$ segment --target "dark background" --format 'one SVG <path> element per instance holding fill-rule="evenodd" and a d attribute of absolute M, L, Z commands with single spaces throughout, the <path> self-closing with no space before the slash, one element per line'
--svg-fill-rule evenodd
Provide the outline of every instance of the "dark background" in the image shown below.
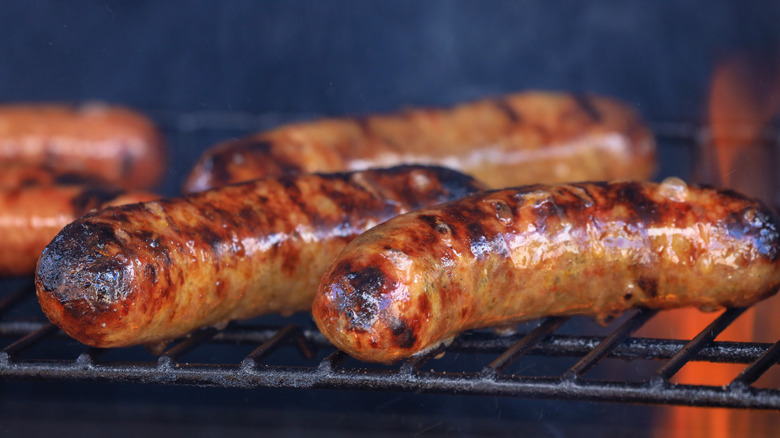
<path fill-rule="evenodd" d="M 747 50 L 764 55 L 768 64 L 778 57 L 780 2 L 599 0 L 595 1 L 243 1 L 50 1 L 5 1 L 0 8 L 0 102 L 100 100 L 132 106 L 153 116 L 169 137 L 172 158 L 163 191 L 173 193 L 201 151 L 217 141 L 298 118 L 391 111 L 406 105 L 443 105 L 474 98 L 528 89 L 555 89 L 611 95 L 635 105 L 649 121 L 701 121 L 706 105 L 710 78 L 718 62 L 733 53 Z M 622 405 L 400 394 L 265 390 L 250 391 L 55 383 L 0 382 L 0 432 L 9 435 L 47 433 L 124 436 L 157 435 L 223 436 L 226 430 L 241 434 L 328 435 L 335 429 L 356 432 L 370 430 L 373 436 L 515 435 L 568 436 L 605 432 L 596 428 L 606 425 L 611 436 L 648 436 L 655 408 Z M 665 159 L 661 173 L 677 172 L 673 160 Z"/>
<path fill-rule="evenodd" d="M 561 89 L 609 94 L 636 104 L 650 118 L 698 117 L 705 102 L 709 76 L 720 57 L 745 48 L 769 50 L 780 42 L 780 2 L 745 2 L 616 0 L 612 1 L 315 1 L 243 1 L 195 2 L 180 0 L 147 2 L 80 0 L 72 1 L 5 1 L 0 16 L 0 101 L 98 99 L 129 104 L 142 109 L 325 113 L 334 114 L 392 110 L 403 105 L 445 104 L 486 95 L 532 88 Z"/>
<path fill-rule="evenodd" d="M 611 95 L 635 105 L 649 121 L 700 121 L 705 111 L 711 75 L 718 62 L 737 52 L 751 51 L 770 64 L 779 58 L 780 2 L 599 0 L 593 1 L 381 1 L 377 0 L 211 1 L 18 1 L 4 2 L 0 14 L 0 101 L 73 101 L 98 100 L 129 105 L 152 115 L 169 135 L 172 160 L 162 191 L 166 194 L 177 194 L 182 179 L 204 149 L 220 140 L 271 127 L 286 121 L 323 115 L 354 115 L 391 111 L 409 105 L 445 105 L 469 99 L 530 89 L 567 90 Z M 667 169 L 662 162 L 661 174 L 681 174 L 678 168 Z"/>

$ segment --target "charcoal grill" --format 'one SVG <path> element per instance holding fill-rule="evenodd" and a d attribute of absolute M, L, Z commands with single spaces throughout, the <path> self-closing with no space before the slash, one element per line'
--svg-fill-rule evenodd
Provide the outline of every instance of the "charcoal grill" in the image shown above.
<path fill-rule="evenodd" d="M 355 361 L 329 344 L 306 315 L 235 322 L 223 329 L 207 328 L 171 344 L 163 353 L 154 355 L 141 348 L 104 350 L 89 348 L 72 340 L 47 321 L 37 306 L 31 278 L 14 278 L 0 282 L 0 380 L 59 382 L 83 381 L 140 385 L 183 385 L 200 387 L 326 389 L 477 395 L 501 397 L 582 400 L 609 402 L 780 410 L 780 388 L 754 386 L 755 382 L 780 360 L 780 343 L 736 342 L 715 341 L 718 335 L 746 310 L 742 308 L 726 309 L 692 339 L 657 339 L 631 336 L 659 312 L 642 310 L 627 313 L 603 330 L 584 318 L 551 318 L 522 325 L 516 334 L 499 335 L 490 331 L 472 331 L 459 336 L 451 345 L 394 366 L 378 366 Z M 694 124 L 662 123 L 653 125 L 663 156 L 676 156 L 679 169 L 662 169 L 662 173 L 686 175 L 681 170 L 696 158 L 695 145 L 704 137 L 702 129 Z M 157 114 L 173 137 L 202 136 L 213 129 L 212 122 L 224 127 L 225 120 L 233 120 L 241 130 L 277 123 L 283 116 L 226 118 L 221 116 Z M 744 369 L 729 384 L 682 384 L 673 382 L 673 375 L 691 361 L 744 364 Z M 567 358 L 567 365 L 555 373 L 526 373 L 529 368 L 555 358 Z M 647 373 L 635 373 L 637 362 L 654 364 Z M 609 373 L 591 371 L 610 359 Z M 517 366 L 518 361 L 531 360 L 531 365 Z M 217 348 L 219 353 L 199 354 Z"/>

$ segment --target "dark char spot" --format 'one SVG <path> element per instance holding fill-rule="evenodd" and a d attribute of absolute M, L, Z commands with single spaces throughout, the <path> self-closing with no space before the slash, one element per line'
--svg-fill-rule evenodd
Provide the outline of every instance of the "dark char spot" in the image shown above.
<path fill-rule="evenodd" d="M 347 273 L 344 277 L 349 286 L 343 297 L 344 303 L 344 309 L 349 320 L 351 329 L 356 330 L 365 331 L 369 330 L 374 321 L 379 310 L 379 302 L 382 294 L 386 287 L 386 278 L 384 272 L 376 268 L 370 267 L 359 271 Z M 343 268 L 349 267 L 348 265 Z"/>
<path fill-rule="evenodd" d="M 157 271 L 154 265 L 148 264 L 150 265 L 146 265 L 145 270 L 145 274 L 147 278 L 152 284 L 156 284 L 157 282 Z"/>
<path fill-rule="evenodd" d="M 440 234 L 447 234 L 451 232 L 451 228 L 445 223 L 435 216 L 431 215 L 421 215 L 417 217 L 422 221 L 426 223 L 433 230 Z"/>
<path fill-rule="evenodd" d="M 638 278 L 637 282 L 639 286 L 644 292 L 647 297 L 656 297 L 658 293 L 658 280 L 655 278 L 646 277 L 643 276 Z"/>
<path fill-rule="evenodd" d="M 198 237 L 205 243 L 210 246 L 213 254 L 217 257 L 221 256 L 222 246 L 222 238 L 210 228 L 207 226 L 200 226 L 194 230 Z"/>
<path fill-rule="evenodd" d="M 395 344 L 400 348 L 409 349 L 413 347 L 416 341 L 416 336 L 413 329 L 403 320 L 397 319 L 392 322 L 391 329 L 394 339 Z"/>
<path fill-rule="evenodd" d="M 642 184 L 638 182 L 622 183 L 616 194 L 617 197 L 616 202 L 624 202 L 629 204 L 631 210 L 634 211 L 638 219 L 643 223 L 649 226 L 656 223 L 661 216 L 658 204 L 654 202 L 645 195 L 642 189 Z"/>
<path fill-rule="evenodd" d="M 760 254 L 764 255 L 772 262 L 776 261 L 780 253 L 780 233 L 778 229 L 780 221 L 776 215 L 767 209 L 759 208 L 750 207 L 734 212 L 728 215 L 725 221 L 728 234 L 738 240 L 749 240 Z"/>
<path fill-rule="evenodd" d="M 78 318 L 96 311 L 103 311 L 132 292 L 132 280 L 125 277 L 125 264 L 118 258 L 104 255 L 106 246 L 117 246 L 118 242 L 111 227 L 100 223 L 87 223 L 75 222 L 66 226 L 43 251 L 38 265 L 37 280 L 45 291 L 50 293 L 63 303 L 68 311 Z"/>

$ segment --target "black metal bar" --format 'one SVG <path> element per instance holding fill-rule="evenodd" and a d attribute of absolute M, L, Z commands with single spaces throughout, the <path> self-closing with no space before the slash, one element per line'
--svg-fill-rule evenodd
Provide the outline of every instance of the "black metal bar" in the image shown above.
<path fill-rule="evenodd" d="M 400 372 L 401 374 L 410 375 L 416 373 L 420 368 L 431 360 L 446 353 L 447 345 L 441 344 L 435 348 L 408 359 L 401 364 Z"/>
<path fill-rule="evenodd" d="M 49 323 L 34 331 L 13 343 L 5 347 L 2 351 L 9 357 L 11 357 L 32 346 L 41 340 L 59 330 L 54 324 Z"/>
<path fill-rule="evenodd" d="M 518 341 L 497 358 L 485 367 L 482 372 L 487 375 L 500 373 L 527 352 L 542 339 L 549 335 L 571 318 L 563 317 L 553 317 L 545 320 L 533 330 Z"/>
<path fill-rule="evenodd" d="M 710 343 L 727 327 L 747 309 L 745 308 L 730 308 L 727 309 L 687 344 L 659 370 L 656 373 L 653 379 L 661 379 L 666 381 L 681 369 L 685 364 L 691 360 L 694 354 Z"/>
<path fill-rule="evenodd" d="M 57 363 L 26 363 L 20 366 L 0 362 L 0 375 L 21 380 L 54 380 L 87 381 L 241 388 L 273 387 L 280 388 L 311 388 L 345 390 L 395 391 L 509 397 L 519 397 L 659 404 L 780 410 L 780 390 L 754 389 L 748 392 L 720 386 L 692 385 L 663 385 L 652 388 L 640 383 L 584 381 L 576 384 L 567 380 L 544 378 L 518 378 L 503 376 L 488 378 L 466 373 L 419 373 L 412 378 L 396 372 L 384 370 L 334 368 L 332 364 L 335 360 L 327 360 L 328 365 L 315 368 L 276 367 L 248 368 L 237 366 L 216 368 L 183 364 L 161 370 L 153 364 L 145 364 L 105 366 L 101 365 L 87 366 Z"/>
<path fill-rule="evenodd" d="M 213 337 L 218 331 L 216 328 L 211 327 L 209 328 L 203 329 L 196 332 L 168 350 L 161 354 L 161 358 L 166 358 L 171 361 L 175 361 L 176 360 L 185 354 L 193 350 Z"/>
<path fill-rule="evenodd" d="M 746 387 L 752 384 L 759 378 L 772 366 L 778 363 L 780 359 L 780 341 L 778 341 L 754 362 L 743 370 L 729 385 L 733 387 Z"/>
<path fill-rule="evenodd" d="M 639 328 L 658 312 L 653 310 L 642 309 L 616 329 L 595 348 L 588 353 L 579 361 L 572 366 L 563 376 L 568 379 L 577 379 L 583 375 L 619 344 L 626 340 L 631 334 Z"/>
<path fill-rule="evenodd" d="M 277 333 L 262 344 L 245 357 L 244 364 L 257 365 L 283 345 L 284 341 L 289 337 L 295 335 L 302 336 L 300 327 L 295 325 L 287 325 L 277 331 Z M 314 355 L 310 351 L 309 359 Z"/>

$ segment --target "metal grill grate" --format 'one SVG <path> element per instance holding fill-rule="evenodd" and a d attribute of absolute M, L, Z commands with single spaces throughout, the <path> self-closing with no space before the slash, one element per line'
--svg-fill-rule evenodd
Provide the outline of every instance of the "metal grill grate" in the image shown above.
<path fill-rule="evenodd" d="M 73 341 L 44 319 L 39 310 L 24 311 L 25 305 L 35 301 L 33 287 L 28 281 L 17 289 L 0 291 L 0 337 L 4 347 L 0 356 L 0 377 L 4 380 L 88 381 L 246 388 L 271 387 L 420 392 L 641 403 L 764 409 L 780 409 L 780 388 L 754 388 L 753 383 L 780 359 L 780 342 L 774 344 L 712 341 L 746 309 L 741 308 L 727 309 L 691 341 L 633 338 L 631 334 L 656 315 L 655 311 L 638 311 L 626 317 L 607 336 L 577 336 L 557 333 L 571 318 L 547 318 L 525 334 L 502 336 L 480 331 L 463 334 L 443 350 L 390 367 L 379 367 L 354 361 L 332 347 L 322 335 L 305 323 L 279 326 L 263 326 L 237 322 L 222 330 L 205 329 L 176 343 L 159 355 L 131 349 L 118 349 L 129 356 L 117 360 L 106 356 L 117 351 L 88 348 Z M 682 366 L 693 360 L 748 365 L 728 386 L 674 384 L 671 379 Z M 589 378 L 589 372 L 605 358 L 626 359 L 621 363 L 630 364 L 637 360 L 649 360 L 663 365 L 642 380 Z M 557 375 L 537 376 L 510 367 L 525 357 L 540 361 L 562 357 L 575 359 L 575 363 Z M 195 353 L 213 346 L 222 346 L 231 352 L 217 357 L 237 356 L 237 360 L 198 361 L 186 359 Z M 65 350 L 64 357 L 50 357 L 51 350 Z M 444 351 L 448 360 L 433 360 Z M 297 350 L 300 354 L 282 354 Z M 279 365 L 276 356 L 284 356 Z"/>

